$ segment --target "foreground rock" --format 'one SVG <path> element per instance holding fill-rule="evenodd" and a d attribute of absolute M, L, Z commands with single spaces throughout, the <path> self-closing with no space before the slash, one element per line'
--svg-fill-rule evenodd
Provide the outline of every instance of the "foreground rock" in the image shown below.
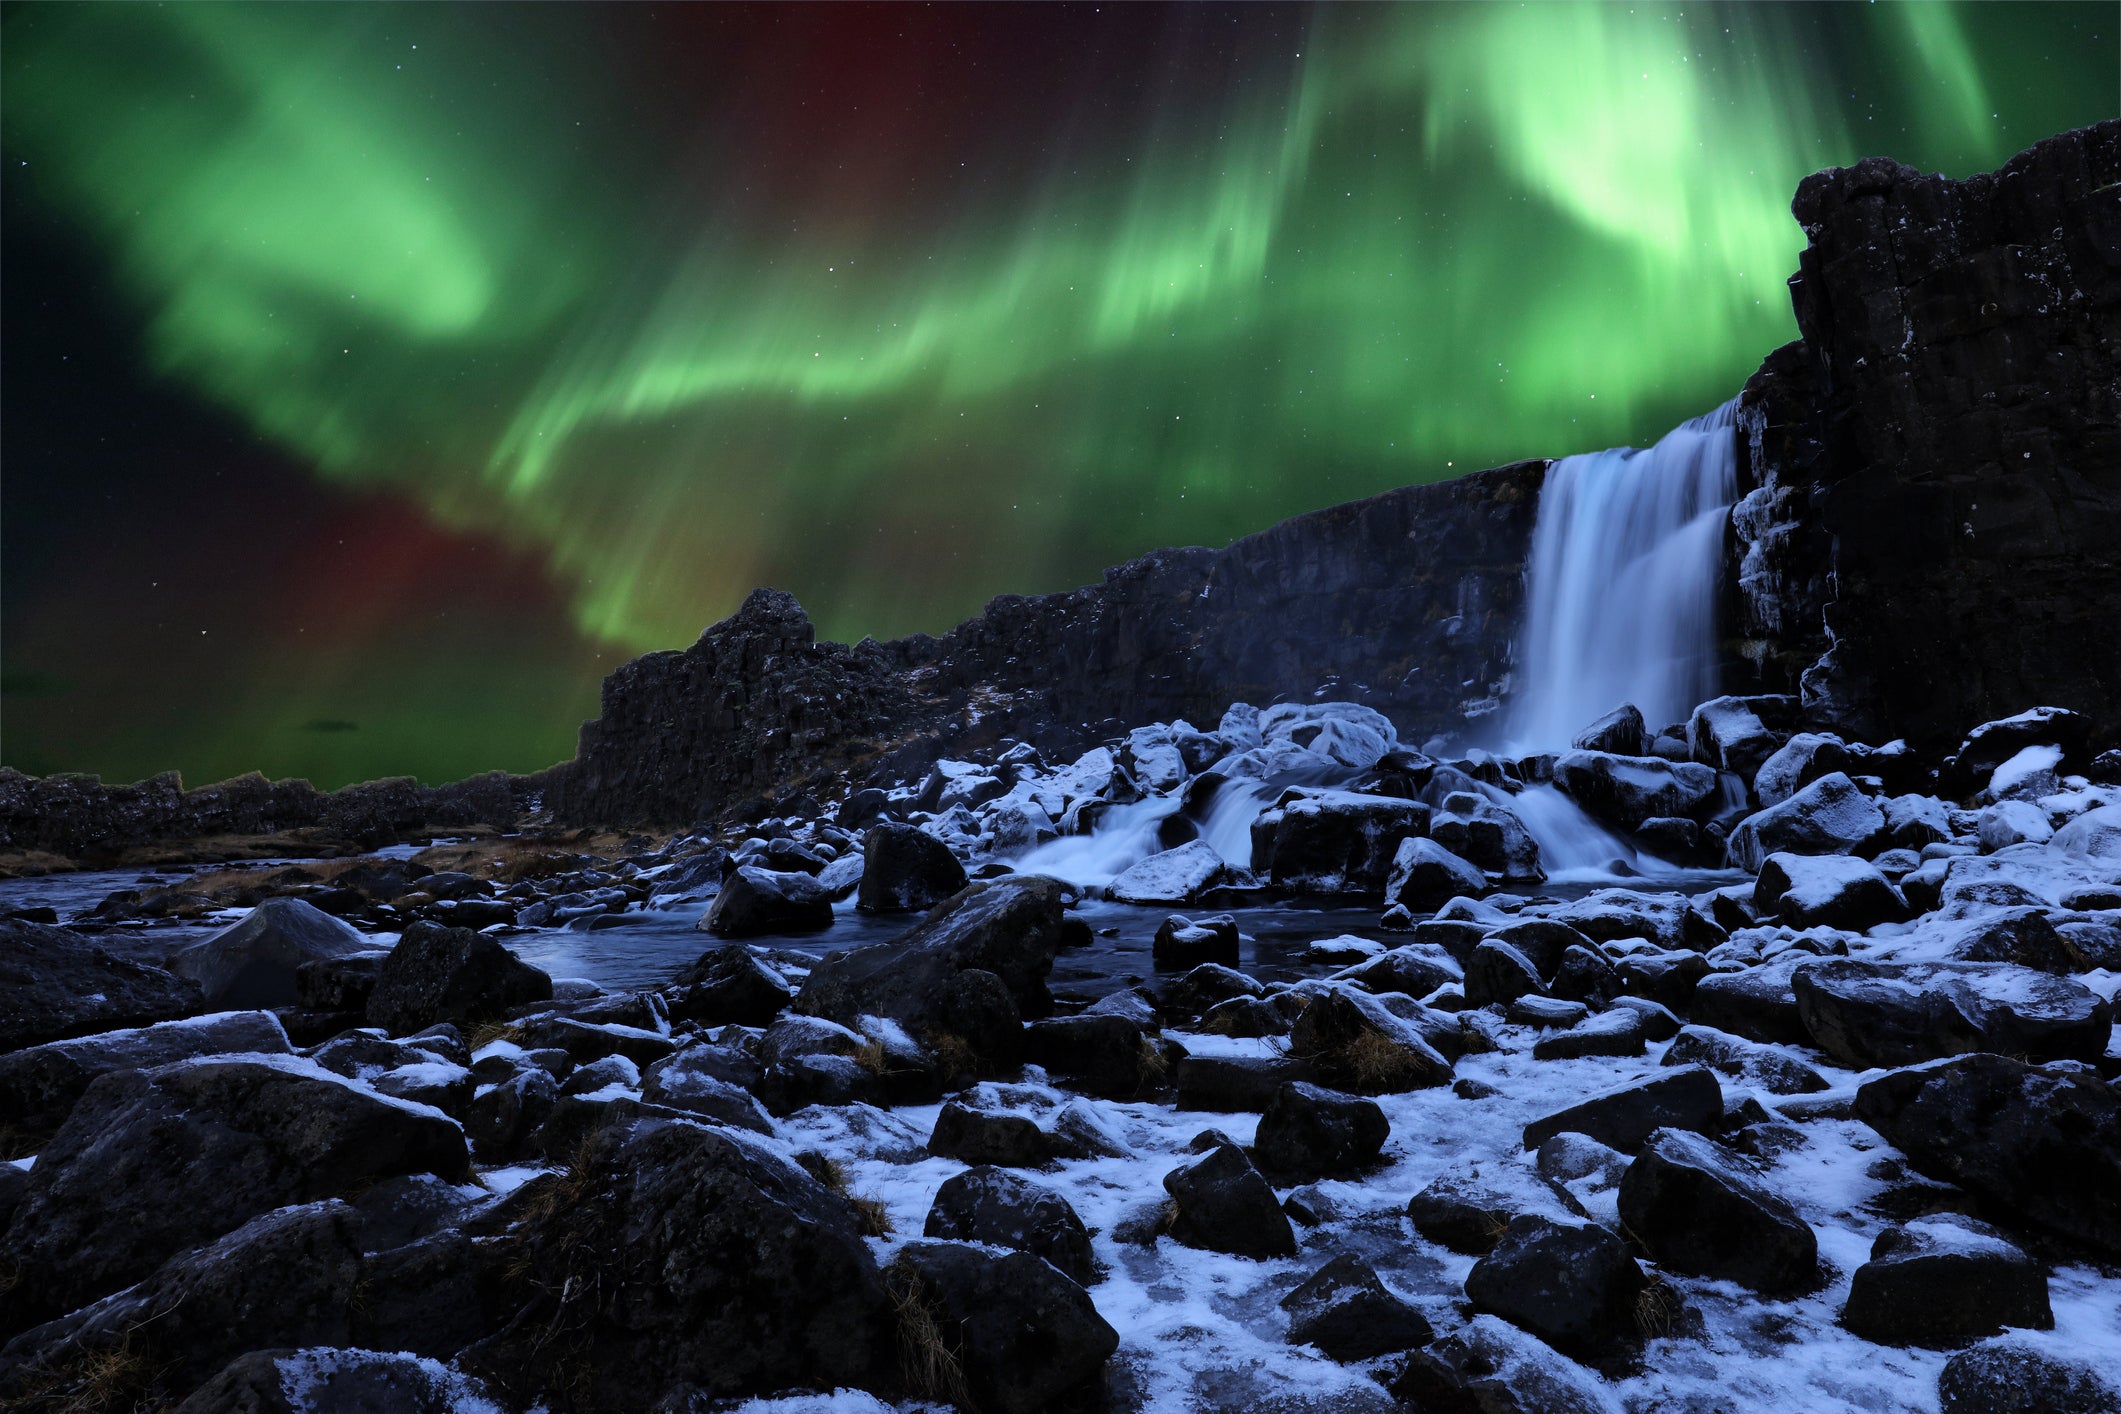
<path fill-rule="evenodd" d="M 408 929 L 384 962 L 367 1007 L 368 1022 L 394 1034 L 406 1034 L 444 1023 L 466 1024 L 500 1020 L 518 1006 L 552 999 L 552 980 L 547 974 L 517 959 L 497 941 L 473 930 L 420 922 Z"/>
<path fill-rule="evenodd" d="M 1105 1363 L 1120 1343 L 1118 1334 L 1098 1313 L 1088 1294 L 1039 1258 L 1020 1252 L 997 1258 L 981 1249 L 956 1243 L 915 1242 L 903 1249 L 889 1272 L 899 1303 L 902 1338 L 915 1347 L 911 1384 L 927 1394 L 998 1414 L 1043 1414 L 1093 1392 Z"/>
<path fill-rule="evenodd" d="M 1523 1147 L 1534 1151 L 1554 1135 L 1567 1132 L 1581 1133 L 1612 1148 L 1631 1153 L 1639 1149 L 1652 1133 L 1665 1127 L 1703 1131 L 1717 1126 L 1723 1118 L 1723 1094 L 1714 1074 L 1704 1067 L 1690 1066 L 1636 1084 L 1619 1087 L 1528 1124 L 1523 1131 Z"/>
<path fill-rule="evenodd" d="M 863 870 L 857 894 L 857 907 L 866 912 L 926 911 L 963 889 L 968 881 L 963 866 L 944 843 L 926 832 L 909 825 L 886 823 L 871 828 L 863 842 Z"/>
<path fill-rule="evenodd" d="M 697 927 L 720 937 L 735 939 L 774 934 L 797 934 L 825 929 L 832 923 L 831 891 L 810 874 L 795 871 L 777 871 L 744 864 L 729 876 Z"/>
<path fill-rule="evenodd" d="M 2106 1052 L 2113 1025 L 2111 1008 L 2103 999 L 2079 983 L 2006 963 L 1886 964 L 1831 959 L 1800 968 L 1791 975 L 1797 1009 L 1814 1043 L 1843 1063 L 1859 1068 L 1904 1065 L 1978 1051 L 2024 1056 L 2037 1061 L 2066 1058 L 2095 1059 Z"/>
<path fill-rule="evenodd" d="M 260 903 L 243 921 L 178 953 L 170 962 L 171 970 L 200 984 L 207 1006 L 216 1009 L 295 1006 L 298 1000 L 296 972 L 305 963 L 324 962 L 373 949 L 374 943 L 345 923 L 299 899 L 277 898 Z"/>
<path fill-rule="evenodd" d="M 104 1075 L 90 1085 L 32 1170 L 28 1190 L 0 1247 L 0 1254 L 23 1275 L 5 1296 L 0 1325 L 26 1323 L 73 1307 L 146 1275 L 169 1256 L 231 1231 L 252 1217 L 285 1205 L 313 1201 L 369 1180 L 423 1171 L 462 1182 L 471 1173 L 464 1135 L 455 1123 L 432 1109 L 387 1099 L 298 1058 L 202 1059 Z"/>
<path fill-rule="evenodd" d="M 1260 1259 L 1293 1255 L 1297 1249 L 1294 1234 L 1273 1190 L 1240 1148 L 1220 1143 L 1200 1159 L 1166 1174 L 1163 1185 L 1174 1201 L 1167 1228 L 1174 1239 L 1189 1246 Z"/>
<path fill-rule="evenodd" d="M 1810 1289 L 1819 1280 L 1816 1235 L 1787 1201 L 1767 1187 L 1749 1161 L 1698 1134 L 1664 1128 L 1651 1136 L 1619 1185 L 1619 1210 L 1622 1222 L 1658 1263 L 1674 1270 L 1737 1283 L 1767 1295 L 1790 1295 Z"/>
<path fill-rule="evenodd" d="M 2037 1347 L 2023 1338 L 2006 1336 L 1958 1353 L 1946 1362 L 1937 1385 L 1944 1414 L 2105 1414 L 2121 1406 L 2121 1379 L 2089 1362 L 2072 1358 L 2047 1345 Z"/>
<path fill-rule="evenodd" d="M 201 1009 L 203 997 L 197 983 L 163 970 L 115 957 L 68 930 L 15 920 L 0 921 L 0 1052 L 116 1028 L 145 1026 L 190 1015 Z"/>
<path fill-rule="evenodd" d="M 1289 1343 L 1312 1345 L 1329 1358 L 1343 1363 L 1361 1361 L 1426 1344 L 1434 1334 L 1429 1322 L 1414 1307 L 1385 1288 L 1372 1267 L 1352 1254 L 1342 1254 L 1321 1267 L 1279 1303 L 1290 1314 Z"/>
<path fill-rule="evenodd" d="M 1595 1224 L 1526 1216 L 1512 1220 L 1493 1249 L 1475 1264 L 1465 1283 L 1466 1296 L 1475 1309 L 1498 1315 L 1564 1352 L 1580 1356 L 1599 1356 L 1636 1334 L 1636 1303 L 1648 1280 L 1619 1237 Z"/>
<path fill-rule="evenodd" d="M 1072 1207 L 1057 1193 L 1009 1171 L 991 1166 L 978 1166 L 947 1180 L 938 1191 L 924 1225 L 926 1237 L 988 1244 L 1030 1253 L 1045 1260 L 1075 1283 L 1088 1287 L 1098 1279 L 1088 1231 Z"/>
<path fill-rule="evenodd" d="M 107 1072 L 149 1068 L 192 1057 L 241 1052 L 289 1054 L 293 1049 L 278 1020 L 268 1011 L 225 1013 L 47 1043 L 0 1056 L 0 1115 L 10 1115 L 19 1129 L 39 1136 L 58 1128 L 93 1080 Z"/>
<path fill-rule="evenodd" d="M 466 1410 L 496 1407 L 485 1385 L 414 1354 L 312 1347 L 254 1351 L 235 1360 L 179 1406 L 179 1414 L 401 1414 L 460 1414 Z"/>
<path fill-rule="evenodd" d="M 1874 1242 L 1870 1260 L 1855 1272 L 1841 1322 L 1866 1339 L 1889 1345 L 1950 1346 L 1997 1333 L 2006 1327 L 2048 1329 L 2054 1325 L 2045 1272 L 2040 1263 L 1984 1223 L 1945 1212 L 1884 1230 Z"/>
<path fill-rule="evenodd" d="M 1314 1182 L 1323 1177 L 1352 1177 L 1377 1158 L 1391 1127 L 1376 1102 L 1297 1082 L 1282 1083 L 1261 1119 L 1252 1153 L 1261 1170 L 1282 1183 Z"/>

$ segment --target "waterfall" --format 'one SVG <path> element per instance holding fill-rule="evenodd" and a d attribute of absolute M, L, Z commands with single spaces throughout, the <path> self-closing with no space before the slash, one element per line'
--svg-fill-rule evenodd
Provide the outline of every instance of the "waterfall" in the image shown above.
<path fill-rule="evenodd" d="M 1519 684 L 1506 727 L 1512 750 L 1527 751 L 1565 749 L 1573 735 L 1607 711 L 1632 701 L 1654 732 L 1717 693 L 1716 609 L 1724 523 L 1736 492 L 1735 401 L 1681 425 L 1648 449 L 1620 448 L 1562 458 L 1550 468 L 1542 490 L 1527 568 L 1528 617 L 1514 676 Z"/>

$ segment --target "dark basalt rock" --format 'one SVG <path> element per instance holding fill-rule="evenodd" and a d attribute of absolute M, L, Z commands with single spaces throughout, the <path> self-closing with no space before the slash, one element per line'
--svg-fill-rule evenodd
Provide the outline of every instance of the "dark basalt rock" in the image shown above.
<path fill-rule="evenodd" d="M 1901 1150 L 1918 1173 L 1956 1184 L 1998 1205 L 2000 1209 L 2111 1254 L 2121 1254 L 2121 1102 L 2103 1082 L 2052 1073 L 1997 1055 L 1975 1054 L 1886 1075 L 1859 1088 L 1853 1113 Z"/>
<path fill-rule="evenodd" d="M 942 1107 L 927 1145 L 931 1154 L 979 1166 L 1037 1168 L 1054 1158 L 1052 1138 L 1026 1116 L 979 1109 L 954 1099 Z"/>
<path fill-rule="evenodd" d="M 10 1116 L 17 1129 L 42 1136 L 56 1129 L 94 1078 L 109 1071 L 146 1068 L 198 1056 L 243 1052 L 288 1054 L 292 1049 L 286 1034 L 272 1013 L 253 1011 L 228 1013 L 53 1042 L 0 1056 L 0 1115 Z"/>
<path fill-rule="evenodd" d="M 1424 836 L 1401 841 L 1384 888 L 1386 901 L 1414 913 L 1432 913 L 1459 895 L 1477 897 L 1487 891 L 1486 877 L 1477 867 Z"/>
<path fill-rule="evenodd" d="M 1334 792 L 1316 797 L 1304 797 L 1262 814 L 1253 826 L 1255 871 L 1266 875 L 1275 887 L 1300 893 L 1374 896 L 1383 892 L 1400 841 L 1428 832 L 1431 808 L 1417 801 Z"/>
<path fill-rule="evenodd" d="M 178 1407 L 180 1414 L 454 1414 L 462 1408 L 494 1404 L 484 1384 L 411 1354 L 342 1349 L 308 1348 L 253 1351 L 237 1358 Z"/>
<path fill-rule="evenodd" d="M 407 929 L 382 966 L 367 1007 L 369 1023 L 399 1035 L 447 1022 L 466 1023 L 501 1020 L 515 1007 L 552 999 L 552 980 L 546 973 L 519 960 L 496 940 L 471 930 L 421 922 Z"/>
<path fill-rule="evenodd" d="M 946 1180 L 937 1193 L 922 1229 L 926 1237 L 1002 1246 L 1040 1257 L 1077 1284 L 1088 1287 L 1099 1279 L 1089 1235 L 1079 1216 L 1060 1194 L 1006 1170 L 983 1164 Z"/>
<path fill-rule="evenodd" d="M 729 876 L 698 925 L 700 929 L 721 937 L 736 939 L 765 935 L 811 933 L 830 927 L 832 921 L 831 892 L 810 874 L 795 871 L 779 871 L 743 864 Z"/>
<path fill-rule="evenodd" d="M 1788 1295 L 1811 1289 L 1819 1279 L 1816 1237 L 1787 1201 L 1766 1187 L 1744 1158 L 1697 1134 L 1665 1128 L 1650 1136 L 1620 1182 L 1619 1209 L 1622 1222 L 1656 1262 L 1674 1270 L 1737 1283 L 1768 1295 Z"/>
<path fill-rule="evenodd" d="M 196 983 L 159 968 L 117 958 L 72 931 L 18 920 L 0 920 L 0 1051 L 10 1051 L 61 1039 L 126 1027 L 139 1027 L 189 1016 L 202 1008 L 202 993 Z"/>
<path fill-rule="evenodd" d="M 1573 750 L 1558 757 L 1554 766 L 1554 782 L 1590 813 L 1632 832 L 1650 818 L 1691 817 L 1714 799 L 1718 783 L 1715 770 L 1699 763 L 1674 763 L 1657 758 L 1617 756 L 1595 751 Z"/>
<path fill-rule="evenodd" d="M 1621 1238 L 1593 1223 L 1564 1224 L 1541 1216 L 1513 1218 L 1494 1247 L 1476 1263 L 1465 1281 L 1465 1294 L 1475 1309 L 1498 1315 L 1566 1353 L 1582 1356 L 1601 1355 L 1636 1334 L 1636 1299 L 1649 1282 Z"/>
<path fill-rule="evenodd" d="M 1167 1230 L 1175 1240 L 1185 1245 L 1257 1259 L 1292 1255 L 1298 1250 L 1293 1231 L 1271 1187 L 1239 1147 L 1220 1142 L 1201 1159 L 1167 1173 L 1162 1183 L 1174 1202 Z"/>
<path fill-rule="evenodd" d="M 1282 1084 L 1291 1081 L 1317 1081 L 1322 1078 L 1318 1069 L 1306 1061 L 1285 1057 L 1216 1056 L 1184 1056 L 1173 1067 L 1177 1108 L 1215 1112 L 1265 1112 Z"/>
<path fill-rule="evenodd" d="M 208 1006 L 215 1009 L 291 1006 L 298 1002 L 296 972 L 305 963 L 335 959 L 373 949 L 374 944 L 348 925 L 296 898 L 274 898 L 257 905 L 245 919 L 216 935 L 179 951 L 171 960 L 170 969 L 199 983 Z"/>
<path fill-rule="evenodd" d="M 1544 1185 L 1525 1185 L 1507 1191 L 1475 1179 L 1447 1174 L 1432 1181 L 1409 1200 L 1407 1214 L 1416 1231 L 1429 1240 L 1464 1255 L 1482 1255 L 1493 1249 L 1510 1223 L 1524 1217 L 1543 1218 L 1565 1223 L 1581 1220 L 1586 1216 L 1578 1203 L 1563 1190 Z"/>
<path fill-rule="evenodd" d="M 1688 1026 L 1678 1031 L 1661 1062 L 1666 1065 L 1703 1065 L 1777 1095 L 1813 1093 L 1829 1088 L 1827 1082 L 1815 1069 L 1784 1049 L 1754 1043 L 1705 1026 Z"/>
<path fill-rule="evenodd" d="M 1343 1363 L 1361 1361 L 1426 1344 L 1434 1334 L 1429 1322 L 1415 1308 L 1385 1288 L 1370 1265 L 1352 1254 L 1342 1254 L 1327 1263 L 1281 1300 L 1280 1306 L 1290 1312 L 1289 1343 L 1312 1345 L 1329 1358 Z"/>
<path fill-rule="evenodd" d="M 2054 1324 L 2043 1266 L 1988 1225 L 1948 1212 L 1887 1229 L 1874 1242 L 1870 1261 L 1856 1270 L 1841 1321 L 1850 1331 L 1881 1344 L 1947 1346 L 1999 1333 L 2005 1327 L 2048 1329 Z"/>
<path fill-rule="evenodd" d="M 1796 971 L 1792 978 L 1798 1009 L 1815 1044 L 1846 1064 L 1860 1068 L 1903 1065 L 1977 1051 L 2024 1056 L 2037 1061 L 2065 1058 L 2095 1059 L 2106 1052 L 2113 1024 L 2111 1009 L 2104 999 L 2077 982 L 2006 963 L 1884 964 L 1831 958 Z"/>
<path fill-rule="evenodd" d="M 663 993 L 672 1020 L 689 1020 L 708 1027 L 735 1025 L 763 1027 L 770 1024 L 792 1001 L 795 993 L 784 978 L 738 943 L 707 951 L 690 966 L 680 971 Z"/>
<path fill-rule="evenodd" d="M 138 1279 L 174 1253 L 225 1234 L 261 1212 L 341 1192 L 368 1179 L 424 1171 L 462 1182 L 471 1175 L 463 1131 L 440 1113 L 381 1098 L 309 1063 L 291 1058 L 189 1060 L 144 1071 L 112 1072 L 93 1082 L 42 1154 L 0 1252 L 23 1276 L 5 1296 L 0 1326 L 37 1319 Z"/>
<path fill-rule="evenodd" d="M 994 1414 L 1040 1414 L 1094 1401 L 1099 1374 L 1119 1343 L 1118 1333 L 1100 1316 L 1087 1292 L 1038 1257 L 1019 1252 L 997 1258 L 978 1248 L 951 1242 L 914 1242 L 903 1248 L 888 1274 L 903 1306 L 917 1303 L 941 1337 L 957 1387 L 932 1391 Z"/>
<path fill-rule="evenodd" d="M 1032 1022 L 1024 1032 L 1024 1057 L 1028 1062 L 1039 1065 L 1080 1091 L 1109 1098 L 1130 1099 L 1161 1082 L 1166 1068 L 1163 1053 L 1137 1023 L 1116 1015 L 1079 1015 Z"/>
<path fill-rule="evenodd" d="M 1390 1124 L 1375 1102 L 1296 1081 L 1281 1084 L 1260 1120 L 1251 1152 L 1261 1171 L 1286 1184 L 1309 1183 L 1328 1177 L 1351 1177 L 1375 1161 L 1390 1133 Z"/>
<path fill-rule="evenodd" d="M 1158 969 L 1191 970 L 1209 966 L 1235 970 L 1240 961 L 1240 935 L 1234 918 L 1220 916 L 1195 922 L 1177 915 L 1170 915 L 1160 924 L 1152 940 L 1152 958 Z"/>
<path fill-rule="evenodd" d="M 2106 1414 L 2121 1406 L 2121 1382 L 2087 1362 L 2074 1361 L 2047 1347 L 2037 1347 L 2021 1339 L 2007 1336 L 1961 1351 L 1946 1362 L 1937 1384 L 1943 1414 Z"/>
<path fill-rule="evenodd" d="M 1551 1135 L 1566 1132 L 1582 1133 L 1610 1147 L 1632 1154 L 1658 1129 L 1668 1127 L 1705 1131 L 1720 1125 L 1724 1111 L 1721 1088 L 1712 1071 L 1693 1065 L 1650 1080 L 1616 1088 L 1528 1124 L 1523 1131 L 1523 1148 L 1536 1151 Z"/>
<path fill-rule="evenodd" d="M 863 841 L 864 864 L 857 896 L 857 908 L 867 912 L 926 911 L 963 889 L 968 882 L 963 866 L 940 840 L 910 825 L 888 823 L 872 827 Z"/>

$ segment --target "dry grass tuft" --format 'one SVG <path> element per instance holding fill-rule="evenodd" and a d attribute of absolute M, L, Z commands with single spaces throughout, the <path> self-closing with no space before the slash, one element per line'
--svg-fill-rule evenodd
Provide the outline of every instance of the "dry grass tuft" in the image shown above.
<path fill-rule="evenodd" d="M 887 1055 L 882 1041 L 872 1039 L 864 1043 L 853 1053 L 852 1058 L 862 1069 L 875 1076 L 883 1076 L 887 1070 Z"/>
<path fill-rule="evenodd" d="M 928 1037 L 927 1043 L 935 1059 L 938 1070 L 947 1084 L 963 1078 L 976 1076 L 979 1070 L 979 1057 L 966 1039 L 953 1033 L 939 1032 Z"/>
<path fill-rule="evenodd" d="M 836 1158 L 817 1149 L 806 1149 L 795 1154 L 796 1163 L 819 1183 L 833 1192 L 845 1196 L 849 1191 L 849 1179 L 844 1167 Z"/>
<path fill-rule="evenodd" d="M 1348 1077 L 1358 1090 L 1369 1092 L 1387 1091 L 1407 1084 L 1419 1078 L 1423 1066 L 1414 1054 L 1379 1031 L 1367 1028 L 1359 1031 L 1328 1060 L 1331 1068 Z"/>
<path fill-rule="evenodd" d="M 1154 1038 L 1144 1034 L 1140 1039 L 1137 1058 L 1137 1066 L 1141 1088 L 1149 1089 L 1162 1085 L 1168 1077 L 1170 1064 L 1166 1051 Z"/>
<path fill-rule="evenodd" d="M 161 1369 L 133 1347 L 130 1331 L 118 1343 L 82 1350 L 60 1365 L 43 1370 L 18 1389 L 21 1401 L 11 1407 L 44 1411 L 48 1414 L 130 1414 L 167 1408 L 171 1403 L 160 1388 Z"/>
<path fill-rule="evenodd" d="M 861 1234 L 866 1237 L 887 1238 L 893 1235 L 895 1228 L 883 1199 L 870 1195 L 849 1195 L 849 1201 L 857 1213 Z"/>
<path fill-rule="evenodd" d="M 968 1392 L 959 1354 L 947 1338 L 934 1312 L 922 1295 L 918 1275 L 902 1263 L 895 1263 L 886 1274 L 896 1322 L 901 1375 L 909 1389 L 923 1398 L 946 1402 L 970 1414 L 978 1414 Z"/>
<path fill-rule="evenodd" d="M 467 1040 L 468 1047 L 474 1052 L 495 1041 L 520 1042 L 524 1033 L 518 1024 L 511 1022 L 489 1021 L 475 1026 Z"/>
<path fill-rule="evenodd" d="M 1634 1305 L 1634 1319 L 1637 1330 L 1644 1338 L 1653 1339 L 1671 1335 L 1683 1308 L 1682 1300 L 1676 1288 L 1662 1279 L 1652 1279 L 1637 1295 Z"/>

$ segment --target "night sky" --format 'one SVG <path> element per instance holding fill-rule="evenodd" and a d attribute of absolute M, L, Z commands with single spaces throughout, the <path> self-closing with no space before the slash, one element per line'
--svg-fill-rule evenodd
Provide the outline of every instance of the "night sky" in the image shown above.
<path fill-rule="evenodd" d="M 562 6 L 19 5 L 3 12 L 0 218 L 0 461 L 5 765 L 130 779 L 175 767 L 194 785 L 254 768 L 317 781 L 535 768 L 568 756 L 604 673 L 638 651 L 686 645 L 760 583 L 793 590 L 829 637 L 942 630 L 996 593 L 1060 590 L 1157 545 L 1222 542 L 1300 510 L 1512 459 L 1643 441 L 1726 398 L 1793 328 L 1784 282 L 1803 243 L 1786 205 L 1803 173 L 1877 152 L 1955 175 L 1991 167 L 2042 136 L 2121 112 L 2114 4 L 1966 6 Z"/>

